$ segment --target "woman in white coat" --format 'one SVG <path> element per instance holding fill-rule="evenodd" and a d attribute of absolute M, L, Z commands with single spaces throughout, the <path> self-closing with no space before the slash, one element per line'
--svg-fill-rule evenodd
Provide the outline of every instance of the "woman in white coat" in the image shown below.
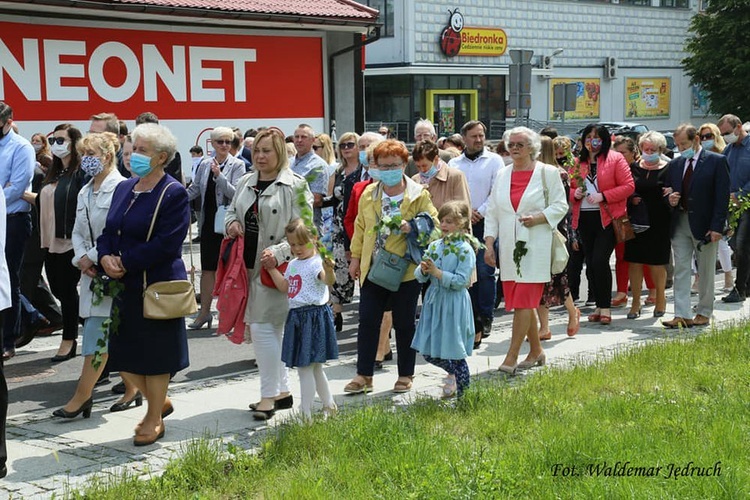
<path fill-rule="evenodd" d="M 541 142 L 538 134 L 525 127 L 518 127 L 509 131 L 505 144 L 514 162 L 501 170 L 498 174 L 489 199 L 485 225 L 486 264 L 496 266 L 494 244 L 499 235 L 499 257 L 501 279 L 506 303 L 506 310 L 514 310 L 511 345 L 499 370 L 510 374 L 545 363 L 546 359 L 539 339 L 537 323 L 534 311 L 540 302 L 545 284 L 551 280 L 551 260 L 552 232 L 567 212 L 568 208 L 564 190 L 557 167 L 547 165 L 536 160 L 541 151 Z M 525 336 L 529 339 L 530 351 L 526 359 L 518 364 L 519 352 Z"/>
<path fill-rule="evenodd" d="M 93 388 L 106 363 L 108 357 L 103 323 L 111 314 L 112 299 L 108 297 L 99 298 L 91 289 L 91 283 L 97 275 L 98 255 L 96 245 L 96 239 L 103 231 L 113 194 L 116 187 L 124 178 L 117 169 L 117 150 L 119 146 L 118 137 L 114 134 L 106 132 L 88 134 L 80 140 L 77 146 L 81 159 L 81 169 L 92 179 L 78 192 L 76 217 L 72 235 L 72 242 L 74 253 L 72 264 L 81 270 L 79 311 L 80 317 L 84 318 L 83 341 L 82 352 L 84 359 L 81 376 L 74 395 L 63 408 L 56 410 L 53 415 L 65 418 L 73 418 L 82 412 L 85 419 L 90 415 L 93 402 L 92 397 Z M 136 399 L 135 389 L 126 387 L 124 398 Z M 93 362 L 96 351 L 100 352 L 100 363 L 95 367 Z"/>

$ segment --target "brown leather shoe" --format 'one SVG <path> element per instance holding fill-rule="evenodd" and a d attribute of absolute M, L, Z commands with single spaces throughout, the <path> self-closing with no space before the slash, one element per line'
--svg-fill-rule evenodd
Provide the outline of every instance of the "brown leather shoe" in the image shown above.
<path fill-rule="evenodd" d="M 695 317 L 692 321 L 693 326 L 708 326 L 710 322 L 710 318 L 706 317 L 702 315 L 699 314 L 695 316 Z"/>
<path fill-rule="evenodd" d="M 693 320 L 680 317 L 675 317 L 674 319 L 667 321 L 662 321 L 662 325 L 668 328 L 688 328 L 693 326 Z"/>

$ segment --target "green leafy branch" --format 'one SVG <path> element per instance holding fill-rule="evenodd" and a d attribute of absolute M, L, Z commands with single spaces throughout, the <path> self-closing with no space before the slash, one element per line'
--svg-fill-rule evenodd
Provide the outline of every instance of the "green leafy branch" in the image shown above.
<path fill-rule="evenodd" d="M 452 233 L 443 237 L 442 241 L 443 245 L 441 254 L 434 247 L 431 252 L 426 252 L 423 256 L 423 260 L 430 260 L 435 261 L 442 256 L 447 256 L 451 254 L 456 255 L 461 262 L 465 261 L 469 253 L 462 249 L 461 243 L 465 242 L 469 244 L 475 253 L 480 250 L 485 248 L 485 245 L 479 241 L 476 237 L 467 233 Z M 441 233 L 439 229 L 435 229 L 430 236 L 440 237 Z"/>
<path fill-rule="evenodd" d="M 386 237 L 392 234 L 400 234 L 401 227 L 403 220 L 401 215 L 389 216 L 391 215 L 385 215 L 376 223 L 372 230 L 374 233 L 381 234 Z"/>
<path fill-rule="evenodd" d="M 736 229 L 740 218 L 746 210 L 750 209 L 750 194 L 739 195 L 736 203 L 733 199 L 730 199 L 728 213 L 728 223 L 729 233 L 732 234 Z"/>
<path fill-rule="evenodd" d="M 296 190 L 296 203 L 300 212 L 300 217 L 305 225 L 315 237 L 315 242 L 316 248 L 321 257 L 324 261 L 335 262 L 333 254 L 325 246 L 320 240 L 320 235 L 314 221 L 314 212 L 307 202 L 306 189 L 302 187 Z M 309 186 L 314 181 L 322 170 L 321 168 L 317 168 L 310 171 L 305 178 Z"/>
<path fill-rule="evenodd" d="M 521 260 L 528 252 L 525 241 L 516 241 L 515 246 L 513 253 L 513 260 L 516 266 L 516 270 L 519 277 L 522 277 L 521 268 Z"/>
<path fill-rule="evenodd" d="M 92 300 L 92 305 L 96 306 L 102 303 L 105 297 L 109 296 L 112 300 L 112 306 L 110 316 L 104 320 L 101 326 L 103 337 L 97 340 L 96 348 L 92 360 L 93 367 L 97 369 L 101 366 L 104 350 L 108 348 L 108 342 L 110 333 L 115 334 L 119 331 L 120 319 L 120 312 L 117 299 L 124 290 L 124 284 L 118 280 L 104 280 L 99 274 L 92 279 L 92 291 L 94 296 Z"/>

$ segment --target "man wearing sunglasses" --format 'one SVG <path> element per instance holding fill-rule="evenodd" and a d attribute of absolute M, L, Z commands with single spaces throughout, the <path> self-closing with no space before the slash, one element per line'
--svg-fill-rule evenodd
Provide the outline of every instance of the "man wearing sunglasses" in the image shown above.
<path fill-rule="evenodd" d="M 732 202 L 738 203 L 740 197 L 746 197 L 750 192 L 750 137 L 743 127 L 740 118 L 730 113 L 721 117 L 717 125 L 727 145 L 723 152 L 727 159 L 729 165 L 730 181 L 730 195 Z M 734 303 L 743 302 L 747 295 L 750 284 L 750 212 L 745 211 L 740 217 L 734 236 L 730 242 L 735 254 L 737 268 L 735 286 L 731 292 L 721 300 L 726 303 Z"/>
<path fill-rule="evenodd" d="M 311 149 L 316 135 L 311 126 L 306 124 L 300 124 L 295 130 L 293 138 L 297 153 L 290 166 L 293 172 L 305 178 L 314 197 L 313 211 L 315 224 L 319 232 L 322 230 L 322 214 L 321 209 L 324 197 L 328 195 L 329 177 L 326 162 Z"/>
<path fill-rule="evenodd" d="M 27 140 L 14 132 L 12 128 L 13 120 L 13 109 L 4 102 L 0 102 L 0 184 L 3 188 L 7 210 L 6 221 L 6 235 L 5 256 L 10 274 L 10 289 L 11 307 L 3 311 L 3 359 L 10 359 L 15 353 L 15 339 L 20 335 L 20 274 L 26 242 L 31 233 L 31 206 L 22 199 L 23 192 L 31 190 L 31 183 L 35 166 L 35 151 Z"/>

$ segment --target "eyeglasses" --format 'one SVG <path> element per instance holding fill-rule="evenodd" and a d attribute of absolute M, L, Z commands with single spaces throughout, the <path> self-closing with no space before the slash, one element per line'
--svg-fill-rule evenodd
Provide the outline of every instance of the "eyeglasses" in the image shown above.
<path fill-rule="evenodd" d="M 356 145 L 356 143 L 354 142 L 347 142 L 345 143 L 340 143 L 339 145 L 340 149 L 345 150 L 353 149 Z"/>
<path fill-rule="evenodd" d="M 53 137 L 49 139 L 49 141 L 51 145 L 56 144 L 61 145 L 68 141 L 67 140 L 67 139 L 63 137 Z"/>
<path fill-rule="evenodd" d="M 392 170 L 399 169 L 404 165 L 403 161 L 402 163 L 386 164 L 378 164 L 377 167 L 380 170 Z"/>
<path fill-rule="evenodd" d="M 231 145 L 232 141 L 233 140 L 224 139 L 221 139 L 217 140 L 212 140 L 212 144 L 221 145 Z"/>
<path fill-rule="evenodd" d="M 316 151 L 323 148 L 323 146 L 321 146 L 313 145 L 312 148 L 315 152 Z"/>
<path fill-rule="evenodd" d="M 507 148 L 510 149 L 519 148 L 523 148 L 528 144 L 519 142 L 516 143 L 512 142 L 507 144 Z"/>
<path fill-rule="evenodd" d="M 700 139 L 703 140 L 707 140 L 714 139 L 714 137 L 715 137 L 713 133 L 706 133 L 708 134 L 704 134 L 700 135 Z"/>

